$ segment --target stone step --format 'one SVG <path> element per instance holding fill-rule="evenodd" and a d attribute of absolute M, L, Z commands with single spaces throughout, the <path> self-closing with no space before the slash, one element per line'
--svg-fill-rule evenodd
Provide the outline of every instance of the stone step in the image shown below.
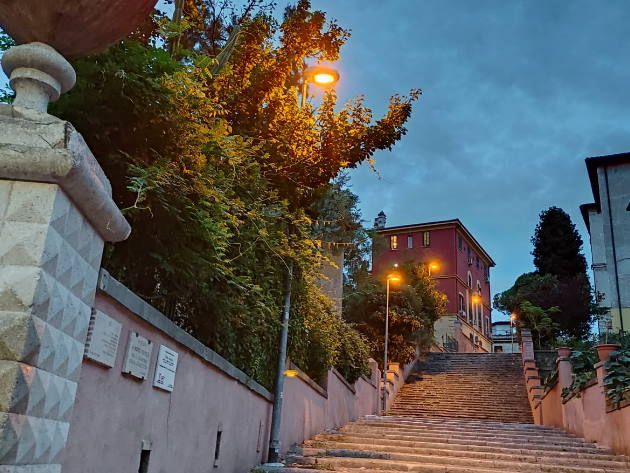
<path fill-rule="evenodd" d="M 450 423 L 445 425 L 429 423 L 396 421 L 397 422 L 388 422 L 373 420 L 363 420 L 349 424 L 340 430 L 345 431 L 346 429 L 361 430 L 364 428 L 377 428 L 382 430 L 399 432 L 404 431 L 423 433 L 428 431 L 439 433 L 471 433 L 477 436 L 486 436 L 490 435 L 494 437 L 498 436 L 511 435 L 531 436 L 533 431 L 538 435 L 543 435 L 547 438 L 556 437 L 561 437 L 565 438 L 569 435 L 559 430 L 553 429 L 539 429 L 535 430 L 531 429 L 523 429 L 516 426 L 509 427 L 496 423 L 481 424 L 477 426 L 457 425 Z"/>
<path fill-rule="evenodd" d="M 376 422 L 382 425 L 396 424 L 413 425 L 433 427 L 440 427 L 447 426 L 455 428 L 462 427 L 460 428 L 481 429 L 485 428 L 494 430 L 499 429 L 513 429 L 527 431 L 544 432 L 548 431 L 565 433 L 558 428 L 550 426 L 533 424 L 526 424 L 510 422 L 493 422 L 481 421 L 459 420 L 451 420 L 424 418 L 417 418 L 410 416 L 389 416 L 367 415 L 353 423 Z"/>
<path fill-rule="evenodd" d="M 348 442 L 324 442 L 316 443 L 312 446 L 307 442 L 301 455 L 335 455 L 330 453 L 333 450 L 363 451 L 376 452 L 380 454 L 393 453 L 429 455 L 435 455 L 445 457 L 453 456 L 453 457 L 508 461 L 538 464 L 544 463 L 570 465 L 595 466 L 602 468 L 608 468 L 630 467 L 630 462 L 626 459 L 612 455 L 602 455 L 571 452 L 552 452 L 541 450 L 519 450 L 497 451 L 493 449 L 489 451 L 450 449 L 440 449 L 425 447 L 409 447 L 393 445 L 352 443 Z"/>
<path fill-rule="evenodd" d="M 558 453 L 565 452 L 575 454 L 604 455 L 604 456 L 611 455 L 610 450 L 599 447 L 584 447 L 552 446 L 544 444 L 540 446 L 532 445 L 525 445 L 517 443 L 495 443 L 489 442 L 473 444 L 469 442 L 459 443 L 451 441 L 447 443 L 438 441 L 423 441 L 383 438 L 380 436 L 370 436 L 347 435 L 334 438 L 328 437 L 317 437 L 313 440 L 315 444 L 320 443 L 327 443 L 327 441 L 364 444 L 369 445 L 383 445 L 395 447 L 397 446 L 415 448 L 424 448 L 454 450 L 465 451 L 472 450 L 482 452 L 517 452 L 522 453 L 532 451 Z"/>
<path fill-rule="evenodd" d="M 514 435 L 477 435 L 473 432 L 465 433 L 447 433 L 428 431 L 424 432 L 410 431 L 399 431 L 384 429 L 357 429 L 347 426 L 342 429 L 341 434 L 347 433 L 351 435 L 358 433 L 362 435 L 369 434 L 386 438 L 390 438 L 393 436 L 398 436 L 414 438 L 421 440 L 442 441 L 448 444 L 450 440 L 463 442 L 475 440 L 500 443 L 505 442 L 511 443 L 532 444 L 543 444 L 559 446 L 579 446 L 595 447 L 595 444 L 591 443 L 587 444 L 583 440 L 575 438 L 558 436 L 554 437 L 542 436 Z"/>
<path fill-rule="evenodd" d="M 339 441 L 357 443 L 373 443 L 377 441 L 392 445 L 413 446 L 430 445 L 437 448 L 446 448 L 445 445 L 449 445 L 459 449 L 463 446 L 499 448 L 522 450 L 531 449 L 549 451 L 566 451 L 605 454 L 610 453 L 610 450 L 586 443 L 576 444 L 557 444 L 540 439 L 538 441 L 522 442 L 499 440 L 483 440 L 471 438 L 450 438 L 426 436 L 385 434 L 368 432 L 349 432 L 341 434 L 322 434 L 315 436 L 314 440 L 329 441 Z"/>
<path fill-rule="evenodd" d="M 478 458 L 471 456 L 462 457 L 454 455 L 448 451 L 446 456 L 436 452 L 425 453 L 417 452 L 398 452 L 390 450 L 364 449 L 344 449 L 333 446 L 329 448 L 302 448 L 298 456 L 305 457 L 336 457 L 359 458 L 373 458 L 424 464 L 428 463 L 473 466 L 491 469 L 496 468 L 527 472 L 551 471 L 560 464 L 564 470 L 571 468 L 575 471 L 590 471 L 594 468 L 603 468 L 608 471 L 627 471 L 627 463 L 573 458 L 563 462 L 562 459 L 550 457 L 523 457 L 509 456 L 505 458 Z"/>
<path fill-rule="evenodd" d="M 379 453 L 371 452 L 342 451 L 338 450 L 324 457 L 295 456 L 287 460 L 307 465 L 320 464 L 328 465 L 334 468 L 355 468 L 381 470 L 394 470 L 423 472 L 462 473 L 467 471 L 476 473 L 483 472 L 536 472 L 559 473 L 597 473 L 618 472 L 623 473 L 629 471 L 624 467 L 603 469 L 598 467 L 561 465 L 553 464 L 536 464 L 490 460 L 480 460 L 468 458 L 443 457 L 427 455 L 416 455 L 389 453 L 379 457 Z M 362 455 L 366 456 L 353 457 L 353 455 Z"/>

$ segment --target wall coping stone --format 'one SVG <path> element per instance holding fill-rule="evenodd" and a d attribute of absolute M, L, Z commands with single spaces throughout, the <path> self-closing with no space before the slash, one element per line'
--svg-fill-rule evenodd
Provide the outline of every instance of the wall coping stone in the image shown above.
<path fill-rule="evenodd" d="M 160 312 L 110 275 L 105 269 L 101 269 L 99 274 L 98 285 L 99 290 L 110 297 L 142 319 L 190 350 L 210 364 L 228 376 L 234 379 L 267 400 L 272 402 L 273 398 L 272 393 L 204 344 L 174 323 Z M 316 390 L 322 388 L 317 385 Z"/>
<path fill-rule="evenodd" d="M 110 242 L 124 241 L 129 235 L 132 229 L 112 198 L 112 188 L 102 169 L 82 137 L 70 123 L 40 112 L 4 104 L 0 104 L 0 128 L 3 132 L 0 143 L 0 178 L 29 181 L 51 183 L 59 185 L 103 239 Z"/>
<path fill-rule="evenodd" d="M 378 389 L 378 386 L 374 383 L 373 383 L 371 379 L 366 377 L 365 375 L 361 375 L 360 378 L 362 379 L 370 385 L 376 389 Z"/>
<path fill-rule="evenodd" d="M 346 380 L 344 376 L 340 373 L 334 367 L 330 369 L 342 383 L 354 394 L 356 394 L 356 389 Z"/>
<path fill-rule="evenodd" d="M 288 364 L 290 369 L 294 370 L 298 373 L 297 377 L 308 385 L 319 394 L 323 397 L 327 399 L 328 395 L 327 390 L 321 386 L 311 378 L 303 371 L 296 365 L 292 362 L 290 360 Z"/>

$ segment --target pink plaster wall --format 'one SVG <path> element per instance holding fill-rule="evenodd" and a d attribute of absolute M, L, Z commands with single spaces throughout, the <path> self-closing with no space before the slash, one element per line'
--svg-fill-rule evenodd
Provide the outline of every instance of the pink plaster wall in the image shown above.
<path fill-rule="evenodd" d="M 543 425 L 555 426 L 600 445 L 609 447 L 619 454 L 630 455 L 630 406 L 615 410 L 610 412 L 606 412 L 605 399 L 602 388 L 599 384 L 592 385 L 583 390 L 580 397 L 573 397 L 563 405 L 561 395 L 561 386 L 558 382 L 551 390 L 544 394 L 540 403 L 534 410 L 534 418 Z"/>
<path fill-rule="evenodd" d="M 270 402 L 227 375 L 105 295 L 97 293 L 95 307 L 123 324 L 116 365 L 112 368 L 106 368 L 87 360 L 83 364 L 63 466 L 63 473 L 129 473 L 138 471 L 142 441 L 151 440 L 150 472 L 155 473 L 185 472 L 190 473 L 214 471 L 218 473 L 243 471 L 261 462 L 266 451 L 266 435 L 270 412 Z M 141 382 L 120 374 L 130 329 L 136 331 L 154 342 L 149 378 Z M 174 391 L 170 393 L 152 387 L 152 377 L 159 344 L 165 345 L 179 353 Z M 223 428 L 221 452 L 219 466 L 213 469 L 214 451 L 217 429 L 221 423 Z M 259 429 L 262 421 L 263 437 L 259 443 Z"/>
<path fill-rule="evenodd" d="M 559 384 L 557 383 L 553 388 L 544 395 L 541 402 L 541 408 L 539 409 L 540 423 L 545 425 L 554 426 L 560 428 L 564 428 L 562 407 L 561 400 L 561 389 Z"/>
<path fill-rule="evenodd" d="M 361 378 L 354 384 L 355 395 L 343 379 L 335 370 L 329 370 L 327 381 L 327 392 L 313 388 L 309 379 L 302 372 L 298 377 L 286 378 L 285 383 L 285 396 L 283 402 L 283 410 L 281 434 L 281 444 L 285 450 L 295 443 L 299 444 L 317 434 L 329 429 L 337 428 L 364 415 L 373 414 L 377 412 L 378 391 L 375 385 L 365 379 Z"/>
<path fill-rule="evenodd" d="M 245 472 L 265 460 L 267 451 L 271 408 L 270 400 L 210 363 L 189 348 L 135 314 L 108 295 L 100 291 L 96 294 L 95 307 L 123 325 L 115 366 L 107 368 L 86 359 L 83 364 L 67 445 L 63 460 L 63 473 L 136 473 L 138 469 L 143 440 L 152 442 L 149 472 L 154 473 L 170 473 Z M 283 451 L 326 429 L 340 426 L 363 415 L 378 413 L 377 382 L 380 373 L 376 369 L 372 380 L 361 378 L 351 387 L 333 369 L 328 373 L 327 392 L 306 378 L 286 378 L 281 434 Z M 142 382 L 121 373 L 129 331 L 135 331 L 151 340 L 154 344 L 148 379 Z M 170 393 L 152 387 L 153 375 L 158 349 L 161 344 L 178 352 L 179 356 L 174 391 Z M 217 430 L 220 425 L 222 429 L 221 453 L 217 468 L 213 466 Z"/>

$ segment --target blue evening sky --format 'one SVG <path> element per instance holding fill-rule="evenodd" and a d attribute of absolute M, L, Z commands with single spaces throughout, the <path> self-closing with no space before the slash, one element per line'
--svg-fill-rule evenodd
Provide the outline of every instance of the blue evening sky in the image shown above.
<path fill-rule="evenodd" d="M 590 260 L 588 237 L 578 209 L 580 204 L 593 200 L 584 164 L 584 157 L 630 151 L 630 2 L 622 0 L 591 1 L 587 0 L 313 0 L 313 4 L 353 32 L 337 65 L 341 75 L 337 93 L 345 100 L 364 93 L 368 105 L 378 113 L 384 113 L 389 95 L 421 87 L 424 93 L 408 125 L 408 133 L 392 152 L 377 153 L 378 176 L 366 166 L 351 172 L 353 191 L 359 195 L 367 226 L 381 209 L 387 213 L 389 225 L 400 225 L 459 217 L 497 263 L 491 277 L 493 293 L 509 288 L 519 274 L 533 269 L 530 240 L 540 211 L 555 204 L 569 212 L 585 241 L 585 252 Z"/>

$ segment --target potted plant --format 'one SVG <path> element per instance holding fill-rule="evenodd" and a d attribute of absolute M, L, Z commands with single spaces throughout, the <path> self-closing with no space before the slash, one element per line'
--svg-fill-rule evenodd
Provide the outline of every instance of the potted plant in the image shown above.
<path fill-rule="evenodd" d="M 597 351 L 599 358 L 601 362 L 607 362 L 609 359 L 612 352 L 616 351 L 622 347 L 618 344 L 600 344 L 595 347 Z"/>
<path fill-rule="evenodd" d="M 558 347 L 557 349 L 558 357 L 561 358 L 566 358 L 570 356 L 571 352 L 571 348 L 567 347 Z"/>

